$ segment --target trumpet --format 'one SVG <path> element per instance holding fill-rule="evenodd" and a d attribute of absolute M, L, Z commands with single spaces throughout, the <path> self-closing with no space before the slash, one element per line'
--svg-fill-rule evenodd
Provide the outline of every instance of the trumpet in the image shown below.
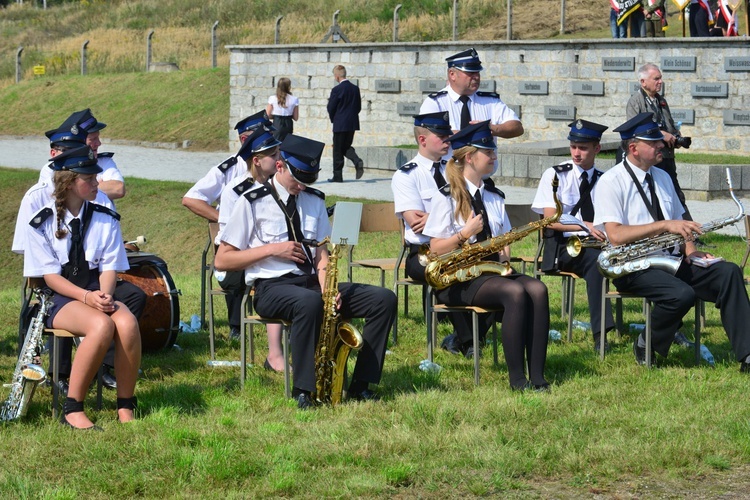
<path fill-rule="evenodd" d="M 600 249 L 607 245 L 607 241 L 601 241 L 591 236 L 589 236 L 582 238 L 574 235 L 569 237 L 566 246 L 566 250 L 570 257 L 576 258 L 584 248 L 593 248 Z"/>

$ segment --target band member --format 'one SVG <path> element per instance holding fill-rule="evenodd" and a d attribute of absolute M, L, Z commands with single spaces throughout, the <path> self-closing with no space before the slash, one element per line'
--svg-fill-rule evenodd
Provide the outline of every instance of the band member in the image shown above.
<path fill-rule="evenodd" d="M 325 286 L 328 257 L 326 246 L 310 247 L 305 240 L 321 240 L 330 235 L 330 226 L 322 192 L 310 187 L 317 179 L 324 143 L 288 134 L 280 147 L 283 162 L 277 164 L 276 174 L 264 184 L 248 190 L 236 204 L 225 228 L 215 262 L 219 270 L 245 270 L 246 284 L 255 286 L 254 306 L 257 313 L 265 317 L 286 319 L 292 322 L 291 334 L 293 376 L 293 396 L 301 410 L 312 406 L 311 394 L 316 389 L 315 362 L 315 349 L 324 314 L 321 290 Z M 348 393 L 350 399 L 369 400 L 379 398 L 368 386 L 380 382 L 388 334 L 396 315 L 396 299 L 393 291 L 378 287 L 353 283 L 338 283 L 340 297 L 336 299 L 341 316 L 346 318 L 365 317 L 365 324 L 362 334 L 365 343 L 358 354 Z"/>
<path fill-rule="evenodd" d="M 559 183 L 556 195 L 563 206 L 563 213 L 576 217 L 588 230 L 583 232 L 579 226 L 557 222 L 548 226 L 543 230 L 544 240 L 544 250 L 541 270 L 545 272 L 556 271 L 574 272 L 585 280 L 595 352 L 599 352 L 601 339 L 601 298 L 602 278 L 596 262 L 600 252 L 598 247 L 584 247 L 577 256 L 572 256 L 565 250 L 569 237 L 575 236 L 595 245 L 603 243 L 606 238 L 605 234 L 593 226 L 597 184 L 602 172 L 594 167 L 596 156 L 600 150 L 600 140 L 606 126 L 584 120 L 576 120 L 568 125 L 570 129 L 569 135 L 571 160 L 548 169 L 542 175 L 532 207 L 534 211 L 548 217 L 555 213 L 555 203 L 553 198 L 552 183 L 553 177 L 557 175 Z M 614 329 L 614 322 L 610 308 L 606 309 L 605 332 Z M 610 350 L 605 335 L 604 344 L 605 351 Z"/>
<path fill-rule="evenodd" d="M 92 203 L 97 193 L 96 173 L 102 172 L 91 149 L 86 146 L 63 153 L 53 158 L 54 182 L 54 200 L 32 218 L 27 229 L 24 259 L 24 276 L 29 277 L 43 277 L 47 286 L 53 291 L 52 305 L 46 324 L 49 328 L 64 329 L 84 338 L 79 347 L 72 366 L 68 396 L 65 401 L 62 423 L 76 429 L 97 429 L 84 413 L 83 402 L 90 383 L 97 371 L 111 342 L 115 343 L 115 368 L 118 375 L 117 394 L 117 414 L 120 422 L 132 421 L 137 403 L 134 392 L 141 356 L 140 334 L 137 320 L 124 304 L 117 299 L 115 290 L 116 272 L 129 269 L 119 225 L 119 215 L 111 209 Z"/>
<path fill-rule="evenodd" d="M 460 247 L 464 242 L 475 243 L 503 234 L 512 228 L 506 212 L 504 194 L 495 187 L 484 182 L 482 178 L 491 172 L 497 156 L 488 121 L 468 126 L 449 138 L 454 156 L 449 162 L 446 169 L 448 182 L 433 199 L 431 210 L 422 233 L 431 237 L 430 249 L 437 255 L 443 255 Z M 544 376 L 549 328 L 548 294 L 546 286 L 539 280 L 514 272 L 505 276 L 494 274 L 484 274 L 470 281 L 458 283 L 437 292 L 439 302 L 449 305 L 471 305 L 492 308 L 502 306 L 505 310 L 502 320 L 502 343 L 509 374 L 511 388 L 520 391 L 531 389 L 541 391 L 549 390 L 549 385 Z M 510 257 L 508 246 L 502 251 L 487 259 L 507 263 Z M 484 335 L 491 323 L 484 321 L 480 327 Z M 471 338 L 460 338 L 462 344 L 471 343 Z M 466 353 L 473 355 L 473 346 L 466 348 Z M 529 380 L 523 370 L 528 363 Z"/>
<path fill-rule="evenodd" d="M 219 199 L 224 188 L 236 178 L 245 178 L 249 169 L 244 158 L 238 154 L 236 154 L 209 170 L 207 174 L 194 185 L 190 189 L 182 199 L 182 204 L 195 214 L 211 222 L 217 222 L 219 217 L 218 209 L 212 206 Z M 226 294 L 225 297 L 227 305 L 231 339 L 239 339 L 240 333 L 242 291 Z M 238 131 L 240 143 L 244 143 L 247 137 L 251 135 L 259 126 L 273 127 L 263 110 L 239 121 L 234 128 Z"/>
<path fill-rule="evenodd" d="M 621 135 L 626 156 L 623 161 L 605 173 L 600 180 L 597 195 L 595 225 L 604 229 L 612 245 L 626 245 L 636 241 L 668 233 L 680 236 L 685 240 L 678 254 L 685 257 L 675 274 L 655 266 L 614 279 L 613 283 L 619 291 L 631 293 L 652 301 L 652 349 L 666 358 L 683 317 L 694 304 L 696 297 L 715 304 L 721 313 L 722 322 L 743 372 L 750 372 L 750 339 L 746 322 L 750 315 L 750 305 L 744 284 L 742 271 L 736 264 L 720 261 L 703 268 L 690 263 L 692 258 L 713 258 L 710 254 L 697 251 L 693 239 L 702 232 L 700 223 L 681 219 L 685 209 L 678 196 L 668 173 L 654 166 L 662 161 L 662 151 L 665 146 L 659 124 L 652 113 L 640 113 L 614 130 Z M 634 344 L 635 359 L 638 364 L 645 364 L 646 344 L 643 335 L 639 335 Z M 671 252 L 667 248 L 654 250 L 650 255 Z"/>

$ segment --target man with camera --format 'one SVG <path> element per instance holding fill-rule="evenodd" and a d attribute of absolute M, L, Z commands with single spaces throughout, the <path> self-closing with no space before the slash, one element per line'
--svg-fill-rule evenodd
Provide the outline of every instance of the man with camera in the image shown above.
<path fill-rule="evenodd" d="M 689 148 L 691 144 L 691 137 L 683 137 L 675 125 L 668 105 L 661 92 L 663 83 L 662 74 L 658 66 L 652 63 L 646 63 L 638 69 L 640 89 L 631 96 L 626 107 L 627 121 L 643 112 L 653 113 L 664 138 L 663 160 L 655 166 L 667 172 L 672 180 L 676 192 L 680 201 L 685 209 L 683 220 L 693 220 L 685 202 L 685 197 L 678 182 L 674 154 L 675 148 Z"/>

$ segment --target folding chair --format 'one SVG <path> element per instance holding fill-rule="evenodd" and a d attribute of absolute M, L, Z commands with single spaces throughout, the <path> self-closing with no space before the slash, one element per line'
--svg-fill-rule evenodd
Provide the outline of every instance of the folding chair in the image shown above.
<path fill-rule="evenodd" d="M 399 293 L 399 287 L 404 287 L 404 317 L 408 316 L 409 305 L 408 286 L 418 286 L 420 289 L 425 286 L 422 282 L 418 282 L 406 275 L 405 264 L 405 260 L 410 251 L 410 245 L 404 240 L 405 227 L 403 219 L 399 219 L 400 224 L 401 244 L 401 249 L 394 268 L 394 282 L 393 289 L 398 301 Z M 398 313 L 394 319 L 393 330 L 393 343 L 397 344 L 398 318 Z M 400 271 L 403 271 L 403 276 L 399 276 Z"/>

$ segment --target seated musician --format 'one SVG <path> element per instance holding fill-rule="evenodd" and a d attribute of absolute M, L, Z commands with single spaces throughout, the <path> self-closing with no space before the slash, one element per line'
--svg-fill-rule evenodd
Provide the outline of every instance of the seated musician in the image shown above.
<path fill-rule="evenodd" d="M 322 192 L 310 187 L 317 179 L 323 143 L 289 134 L 280 146 L 282 162 L 276 164 L 276 174 L 265 183 L 253 187 L 238 200 L 225 227 L 215 260 L 216 268 L 223 270 L 245 270 L 246 284 L 255 286 L 254 306 L 257 313 L 265 317 L 292 321 L 291 334 L 293 376 L 293 396 L 301 410 L 313 406 L 312 394 L 316 391 L 315 352 L 324 314 L 321 291 L 326 283 L 328 252 L 325 246 L 311 248 L 304 240 L 321 240 L 330 235 L 330 226 Z M 339 293 L 336 303 L 343 318 L 364 317 L 366 322 L 362 334 L 364 344 L 358 354 L 348 393 L 350 399 L 369 400 L 379 398 L 368 386 L 380 382 L 388 335 L 396 315 L 396 299 L 393 292 L 384 288 L 354 283 L 338 283 Z"/>
<path fill-rule="evenodd" d="M 129 269 L 119 225 L 119 215 L 109 208 L 92 203 L 98 193 L 96 175 L 101 169 L 88 145 L 63 153 L 53 158 L 51 167 L 54 171 L 54 201 L 35 214 L 26 230 L 24 261 L 24 277 L 43 277 L 47 286 L 53 291 L 52 306 L 46 322 L 47 327 L 67 330 L 84 338 L 78 349 L 72 366 L 68 396 L 65 400 L 62 423 L 77 429 L 98 429 L 84 413 L 83 402 L 90 383 L 97 371 L 111 342 L 115 343 L 115 368 L 118 376 L 117 393 L 117 412 L 120 423 L 133 420 L 136 403 L 134 392 L 141 356 L 140 332 L 136 318 L 115 295 L 116 272 Z"/>
<path fill-rule="evenodd" d="M 544 248 L 541 270 L 545 272 L 556 271 L 574 272 L 585 280 L 595 352 L 600 352 L 602 278 L 596 262 L 600 252 L 598 247 L 606 240 L 604 233 L 593 227 L 594 213 L 594 204 L 599 177 L 603 174 L 594 165 L 596 157 L 600 150 L 600 140 L 606 126 L 583 120 L 576 120 L 568 125 L 571 129 L 569 133 L 571 160 L 547 169 L 542 176 L 531 208 L 545 217 L 553 215 L 556 211 L 551 181 L 556 174 L 560 183 L 556 194 L 563 207 L 563 213 L 573 215 L 588 228 L 588 232 L 575 225 L 557 222 L 548 226 L 543 230 Z M 594 246 L 582 248 L 578 255 L 572 257 L 565 248 L 570 236 L 575 236 Z M 610 306 L 605 313 L 605 332 L 614 329 L 614 322 Z M 605 333 L 604 342 L 605 351 L 610 350 Z"/>
<path fill-rule="evenodd" d="M 682 219 L 684 208 L 667 173 L 653 166 L 662 161 L 663 136 L 652 113 L 640 113 L 614 130 L 621 135 L 626 156 L 623 161 L 604 174 L 600 180 L 596 203 L 595 225 L 604 229 L 612 245 L 627 245 L 642 239 L 653 239 L 666 233 L 677 236 L 683 243 L 679 251 L 679 256 L 685 256 L 675 273 L 658 265 L 614 279 L 613 283 L 618 290 L 646 298 L 653 302 L 652 317 L 652 347 L 654 352 L 666 357 L 684 316 L 694 304 L 696 297 L 714 303 L 721 312 L 722 322 L 743 372 L 750 372 L 750 337 L 746 322 L 750 315 L 750 304 L 745 288 L 741 269 L 735 263 L 717 262 L 706 268 L 691 264 L 690 258 L 711 258 L 711 255 L 697 250 L 693 240 L 704 231 L 699 223 Z M 633 344 L 636 363 L 645 364 L 646 346 L 645 339 L 641 333 Z M 655 240 L 650 254 L 669 254 L 674 245 L 661 249 Z"/>
<path fill-rule="evenodd" d="M 414 134 L 418 147 L 418 154 L 395 173 L 392 179 L 392 188 L 396 215 L 404 221 L 404 239 L 409 245 L 409 252 L 405 264 L 405 269 L 408 276 L 418 282 L 425 283 L 425 268 L 420 261 L 420 250 L 423 244 L 428 244 L 430 240 L 422 231 L 430 210 L 431 201 L 437 190 L 446 184 L 444 175 L 446 162 L 442 159 L 449 149 L 449 144 L 446 140 L 452 132 L 447 111 L 414 116 Z M 448 316 L 456 331 L 462 331 L 461 338 L 471 338 L 471 315 L 463 313 L 450 313 Z M 459 336 L 454 332 L 444 338 L 441 344 L 442 348 L 454 354 L 463 354 L 458 340 Z M 425 299 L 426 287 L 423 287 L 423 303 Z"/>
<path fill-rule="evenodd" d="M 430 249 L 434 254 L 441 255 L 457 249 L 467 241 L 472 244 L 496 237 L 510 230 L 511 226 L 505 207 L 504 193 L 483 180 L 483 176 L 491 175 L 497 155 L 488 120 L 466 127 L 449 138 L 454 153 L 446 168 L 448 182 L 432 200 L 432 208 L 422 233 L 431 237 Z M 502 320 L 502 342 L 512 390 L 531 390 L 549 391 L 549 385 L 544 376 L 549 328 L 548 290 L 540 280 L 513 272 L 505 276 L 486 273 L 467 282 L 459 282 L 437 292 L 438 301 L 448 305 L 470 305 L 491 308 L 503 307 L 505 311 Z M 509 247 L 485 259 L 508 263 L 509 259 Z M 463 352 L 473 355 L 472 337 L 460 337 Z M 490 317 L 480 324 L 480 335 L 485 334 L 494 318 Z M 528 364 L 528 380 L 524 369 Z"/>

